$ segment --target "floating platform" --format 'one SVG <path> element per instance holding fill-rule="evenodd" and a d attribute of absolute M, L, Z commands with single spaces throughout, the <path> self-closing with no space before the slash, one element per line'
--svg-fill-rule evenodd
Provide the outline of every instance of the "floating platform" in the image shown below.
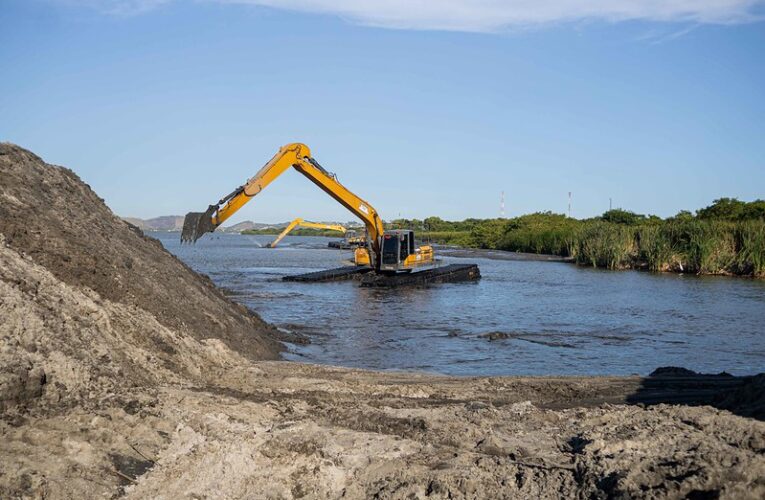
<path fill-rule="evenodd" d="M 364 274 L 368 273 L 372 270 L 367 267 L 360 267 L 355 265 L 331 269 L 282 277 L 283 281 L 300 282 L 320 282 L 337 281 L 354 279 Z"/>
<path fill-rule="evenodd" d="M 476 264 L 451 264 L 417 272 L 391 275 L 368 273 L 361 278 L 361 287 L 376 287 L 389 288 L 401 286 L 426 286 L 432 284 L 466 281 L 474 281 L 480 279 L 480 270 Z"/>
<path fill-rule="evenodd" d="M 346 250 L 354 249 L 364 245 L 356 243 L 350 243 L 343 241 L 328 241 L 328 247 L 337 249 Z"/>
<path fill-rule="evenodd" d="M 372 287 L 389 288 L 401 286 L 426 286 L 432 284 L 466 281 L 474 281 L 480 279 L 480 270 L 476 264 L 451 264 L 413 273 L 406 273 L 393 275 L 377 274 L 373 273 L 371 269 L 366 267 L 350 266 L 283 277 L 283 281 L 302 282 L 323 282 L 347 280 L 361 278 L 361 287 Z"/>

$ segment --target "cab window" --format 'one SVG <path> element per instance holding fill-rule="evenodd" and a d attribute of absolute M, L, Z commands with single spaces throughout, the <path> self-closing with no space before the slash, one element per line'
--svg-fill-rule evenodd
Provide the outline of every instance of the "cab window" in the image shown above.
<path fill-rule="evenodd" d="M 383 239 L 382 252 L 382 260 L 383 264 L 398 264 L 399 242 L 398 236 L 394 235 L 384 235 Z"/>

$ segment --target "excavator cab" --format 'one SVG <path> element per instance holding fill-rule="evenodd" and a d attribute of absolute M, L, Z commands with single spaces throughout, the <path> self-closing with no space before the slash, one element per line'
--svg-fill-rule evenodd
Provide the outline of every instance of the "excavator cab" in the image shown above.
<path fill-rule="evenodd" d="M 431 246 L 416 247 L 414 233 L 412 230 L 388 230 L 382 235 L 380 244 L 381 250 L 380 272 L 408 272 L 423 265 L 433 263 L 433 252 Z"/>
<path fill-rule="evenodd" d="M 396 270 L 400 262 L 405 261 L 409 254 L 414 252 L 414 244 L 413 231 L 403 230 L 386 231 L 382 237 L 382 265 L 381 269 L 387 269 L 394 270 L 394 267 L 389 268 L 385 266 L 395 266 Z"/>
<path fill-rule="evenodd" d="M 377 270 L 387 274 L 404 273 L 431 267 L 435 264 L 433 248 L 428 245 L 415 247 L 415 236 L 413 230 L 387 230 L 378 238 L 380 261 Z M 359 247 L 355 250 L 354 259 L 355 264 L 359 266 L 374 266 L 370 254 L 369 247 Z"/>

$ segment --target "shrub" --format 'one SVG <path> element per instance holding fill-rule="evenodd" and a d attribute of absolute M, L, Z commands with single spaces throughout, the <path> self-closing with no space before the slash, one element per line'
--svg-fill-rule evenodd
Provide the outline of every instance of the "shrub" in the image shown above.
<path fill-rule="evenodd" d="M 617 208 L 605 212 L 600 218 L 603 221 L 619 224 L 632 225 L 638 224 L 646 219 L 645 215 L 639 214 L 629 211 Z"/>

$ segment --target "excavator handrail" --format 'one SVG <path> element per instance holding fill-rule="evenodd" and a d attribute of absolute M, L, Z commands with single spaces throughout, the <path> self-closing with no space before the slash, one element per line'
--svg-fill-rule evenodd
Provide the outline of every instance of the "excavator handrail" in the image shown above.
<path fill-rule="evenodd" d="M 375 209 L 367 202 L 353 193 L 341 184 L 334 175 L 325 170 L 311 155 L 310 149 L 303 143 L 292 143 L 284 146 L 251 178 L 244 184 L 222 199 L 215 205 L 210 205 L 205 213 L 190 213 L 186 215 L 181 240 L 187 242 L 194 242 L 205 233 L 213 231 L 291 166 L 305 176 L 361 220 L 365 225 L 369 236 L 368 243 L 375 258 L 375 264 L 379 262 L 380 249 L 379 240 L 384 231 L 382 220 Z"/>

